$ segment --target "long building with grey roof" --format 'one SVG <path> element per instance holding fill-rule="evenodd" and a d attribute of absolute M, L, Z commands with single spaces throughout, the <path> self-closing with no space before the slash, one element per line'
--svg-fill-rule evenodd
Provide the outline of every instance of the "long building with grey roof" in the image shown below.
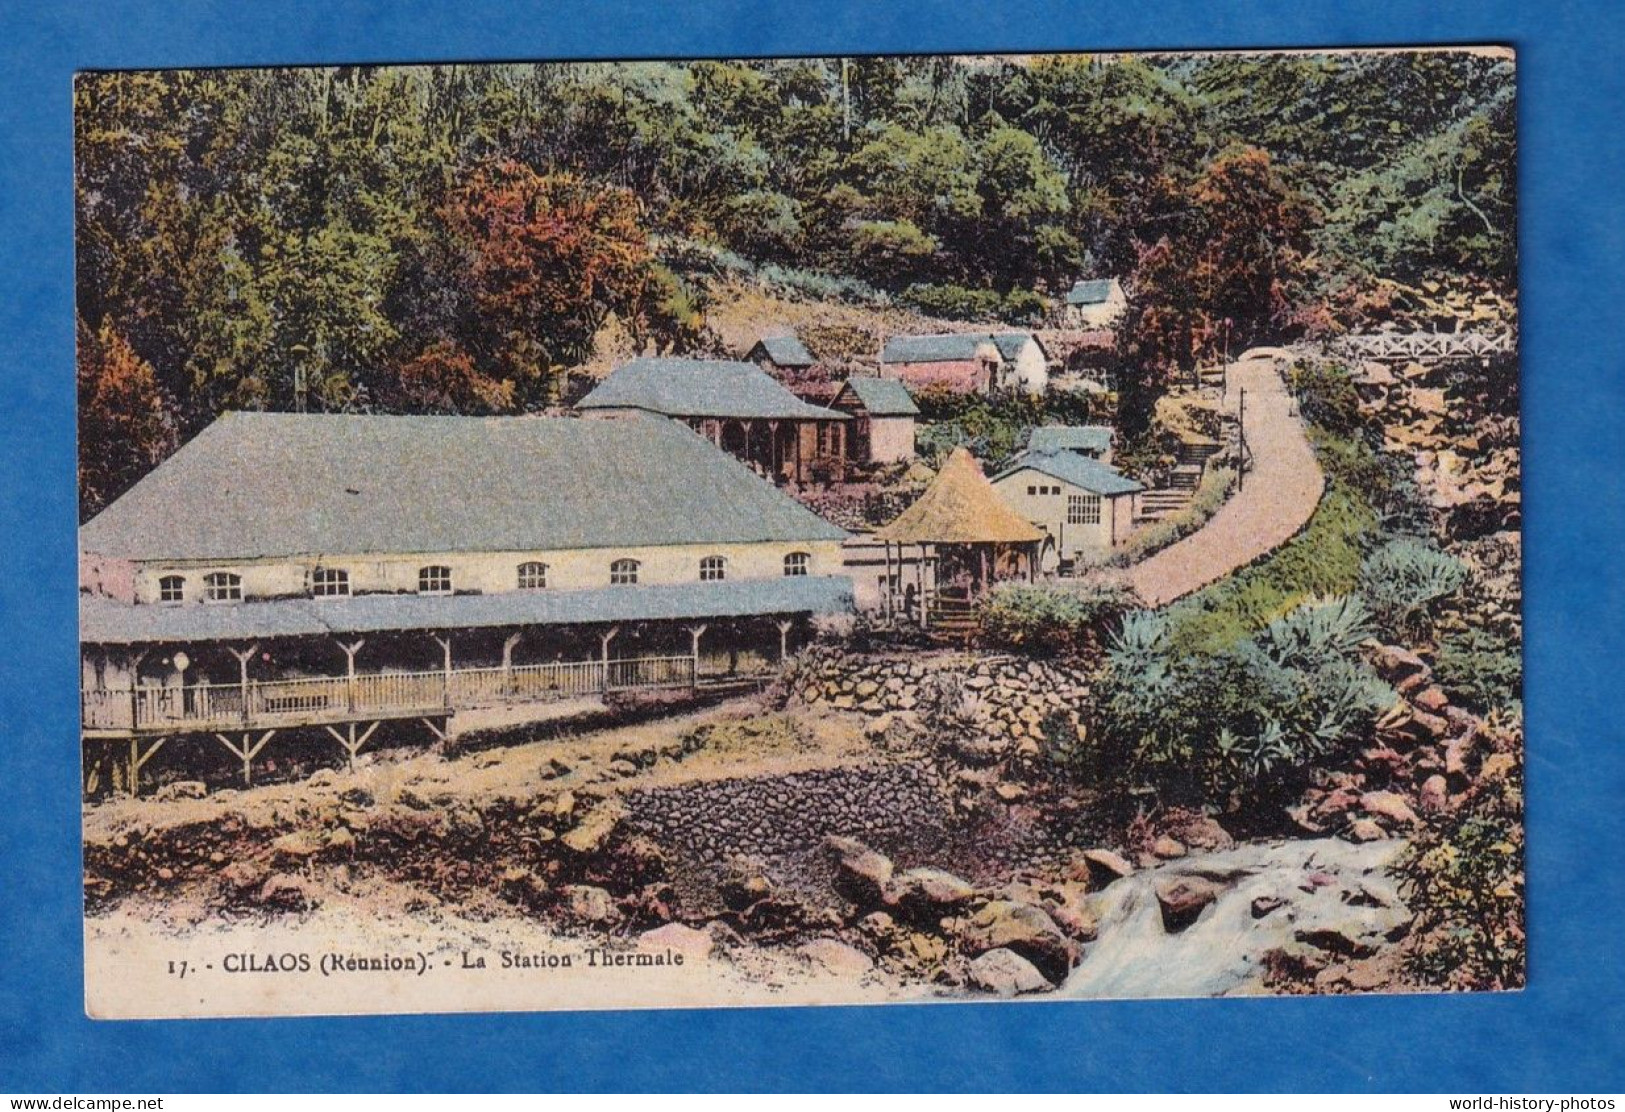
<path fill-rule="evenodd" d="M 598 690 L 701 680 L 710 654 L 768 660 L 788 649 L 814 615 L 852 608 L 840 547 L 846 535 L 683 424 L 659 416 L 462 418 L 232 413 L 220 418 L 80 529 L 86 728 L 118 734 L 217 729 L 222 715 L 245 728 L 338 724 L 419 710 L 430 672 L 444 678 L 442 718 L 456 699 L 502 699 L 500 675 L 530 677 L 532 694 L 576 690 L 589 669 Z M 412 689 L 405 708 L 357 691 Z"/>

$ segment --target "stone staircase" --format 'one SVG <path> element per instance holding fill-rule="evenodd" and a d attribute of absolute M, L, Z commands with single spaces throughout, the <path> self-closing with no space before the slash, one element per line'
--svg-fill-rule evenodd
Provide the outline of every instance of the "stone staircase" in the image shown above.
<path fill-rule="evenodd" d="M 1219 450 L 1220 445 L 1212 442 L 1185 442 L 1180 445 L 1176 454 L 1176 465 L 1171 471 L 1167 487 L 1144 491 L 1139 497 L 1136 524 L 1156 522 L 1177 513 L 1189 505 L 1203 477 L 1208 459 Z"/>

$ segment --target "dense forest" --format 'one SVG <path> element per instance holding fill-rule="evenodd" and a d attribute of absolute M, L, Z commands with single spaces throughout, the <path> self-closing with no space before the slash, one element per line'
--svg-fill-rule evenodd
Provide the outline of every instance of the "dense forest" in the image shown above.
<path fill-rule="evenodd" d="M 1078 277 L 1121 276 L 1132 294 L 1118 349 L 1143 385 L 1193 363 L 1219 343 L 1313 335 L 1356 324 L 1382 280 L 1514 291 L 1514 64 L 1505 56 L 1438 51 L 1415 54 L 882 58 L 149 72 L 82 75 L 75 89 L 82 512 L 94 513 L 223 409 L 243 408 L 463 412 L 516 412 L 557 403 L 563 371 L 585 359 L 611 318 L 647 350 L 703 350 L 706 297 L 718 276 L 745 274 L 799 296 L 911 305 L 938 316 L 1031 321 Z"/>

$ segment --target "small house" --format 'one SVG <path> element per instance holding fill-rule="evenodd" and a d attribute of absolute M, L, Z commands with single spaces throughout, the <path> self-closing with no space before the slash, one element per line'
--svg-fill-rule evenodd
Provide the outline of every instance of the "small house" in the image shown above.
<path fill-rule="evenodd" d="M 1016 458 L 992 478 L 992 485 L 1009 505 L 1046 534 L 1042 566 L 1047 571 L 1110 551 L 1129 533 L 1134 521 L 1136 499 L 1142 484 L 1124 476 L 1106 464 L 1081 453 L 1064 450 L 1029 450 Z"/>
<path fill-rule="evenodd" d="M 850 379 L 841 386 L 831 403 L 832 408 L 851 415 L 852 421 L 847 440 L 848 458 L 856 462 L 889 463 L 910 460 L 915 457 L 915 423 L 920 411 L 902 381 L 858 376 Z"/>
<path fill-rule="evenodd" d="M 802 375 L 816 364 L 816 359 L 800 340 L 793 333 L 761 337 L 745 356 L 747 362 L 753 363 L 777 377 Z"/>
<path fill-rule="evenodd" d="M 1070 327 L 1082 329 L 1108 329 L 1121 318 L 1127 309 L 1126 296 L 1120 281 L 1115 278 L 1078 280 L 1066 295 L 1064 317 Z"/>
<path fill-rule="evenodd" d="M 913 390 L 934 386 L 962 393 L 1020 393 L 1039 397 L 1049 389 L 1049 354 L 1035 335 L 1029 332 L 969 333 L 894 336 L 884 344 L 880 359 L 880 377 L 903 381 Z"/>
<path fill-rule="evenodd" d="M 755 364 L 744 362 L 651 357 L 636 359 L 616 369 L 576 405 L 583 414 L 596 417 L 651 412 L 683 422 L 724 451 L 776 482 L 841 481 L 844 476 L 846 427 L 851 421 L 846 413 L 804 402 Z"/>
<path fill-rule="evenodd" d="M 1034 428 L 1030 434 L 1027 447 L 1033 452 L 1067 451 L 1110 464 L 1113 430 L 1110 426 L 1089 425 L 1085 426 L 1047 426 Z"/>

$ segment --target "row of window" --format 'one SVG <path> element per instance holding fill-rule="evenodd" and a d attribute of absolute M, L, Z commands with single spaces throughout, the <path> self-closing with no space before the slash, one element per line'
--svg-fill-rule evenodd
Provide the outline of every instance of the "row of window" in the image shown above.
<path fill-rule="evenodd" d="M 1050 495 L 1057 495 L 1061 493 L 1061 487 L 1057 485 L 1028 485 L 1027 492 L 1029 496 Z"/>
<path fill-rule="evenodd" d="M 1093 525 L 1101 523 L 1101 496 L 1097 494 L 1070 495 L 1068 500 L 1067 523 L 1075 525 Z"/>
<path fill-rule="evenodd" d="M 228 572 L 212 572 L 203 577 L 205 600 L 211 602 L 240 601 L 243 597 L 241 575 Z M 311 575 L 311 594 L 315 597 L 345 597 L 351 594 L 349 572 L 336 568 L 316 568 Z M 449 594 L 453 592 L 452 568 L 444 565 L 429 565 L 418 569 L 418 590 L 420 594 Z M 548 586 L 549 565 L 538 561 L 528 561 L 518 565 L 516 571 L 517 588 L 521 590 L 545 590 Z M 624 558 L 611 562 L 609 570 L 610 585 L 636 585 L 639 581 L 640 561 Z M 186 599 L 186 578 L 178 574 L 159 578 L 159 602 L 180 603 Z M 723 581 L 727 576 L 727 561 L 721 555 L 703 557 L 699 563 L 699 579 L 703 582 Z M 806 552 L 792 552 L 783 558 L 783 575 L 791 577 L 808 576 L 810 557 Z"/>

